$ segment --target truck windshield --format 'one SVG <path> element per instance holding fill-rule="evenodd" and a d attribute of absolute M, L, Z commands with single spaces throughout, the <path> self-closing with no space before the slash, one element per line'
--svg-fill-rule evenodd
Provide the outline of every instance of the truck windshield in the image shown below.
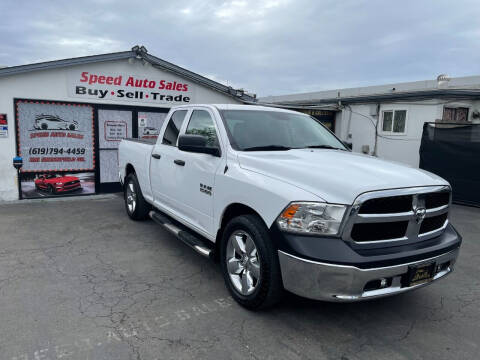
<path fill-rule="evenodd" d="M 346 147 L 322 125 L 315 119 L 307 115 L 275 111 L 245 110 L 223 110 L 222 114 L 229 132 L 231 139 L 232 146 L 237 150 L 246 151 L 277 151 L 288 150 L 296 148 L 317 148 L 346 150 Z"/>

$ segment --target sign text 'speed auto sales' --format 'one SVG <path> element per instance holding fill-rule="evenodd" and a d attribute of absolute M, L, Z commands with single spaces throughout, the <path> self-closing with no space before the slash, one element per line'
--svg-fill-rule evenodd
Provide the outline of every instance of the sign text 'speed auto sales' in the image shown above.
<path fill-rule="evenodd" d="M 192 94 L 190 84 L 181 81 L 166 79 L 153 79 L 145 77 L 113 74 L 95 73 L 84 71 L 69 74 L 69 89 L 70 95 L 75 97 L 92 98 L 114 100 L 171 103 L 190 103 Z"/>
<path fill-rule="evenodd" d="M 167 80 L 161 80 L 157 82 L 156 80 L 142 79 L 138 79 L 130 75 L 125 82 L 124 86 L 128 86 L 138 88 L 154 89 L 158 87 L 158 89 L 163 90 L 188 91 L 188 84 L 184 83 L 170 82 L 165 81 Z M 86 72 L 82 72 L 80 82 L 88 83 L 89 85 L 96 84 L 104 84 L 122 86 L 123 77 L 120 75 L 117 77 L 93 74 Z"/>

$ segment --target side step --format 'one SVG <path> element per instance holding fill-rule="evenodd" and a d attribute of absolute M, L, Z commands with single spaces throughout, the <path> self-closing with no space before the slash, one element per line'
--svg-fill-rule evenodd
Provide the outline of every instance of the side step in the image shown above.
<path fill-rule="evenodd" d="M 177 223 L 165 215 L 153 210 L 149 212 L 149 216 L 157 223 L 162 226 L 168 231 L 174 235 L 187 245 L 194 249 L 195 251 L 204 256 L 209 257 L 213 257 L 213 252 L 211 248 L 209 248 L 205 241 L 199 237 L 195 235 L 182 225 Z"/>

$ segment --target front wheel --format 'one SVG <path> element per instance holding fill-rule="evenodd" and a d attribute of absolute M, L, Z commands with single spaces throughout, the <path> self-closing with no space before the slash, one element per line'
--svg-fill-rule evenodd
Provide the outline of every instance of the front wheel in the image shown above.
<path fill-rule="evenodd" d="M 277 251 L 271 239 L 267 228 L 261 219 L 255 215 L 242 215 L 231 220 L 227 225 L 223 234 L 221 246 L 221 259 L 222 271 L 227 288 L 234 299 L 243 306 L 252 310 L 256 310 L 272 306 L 280 300 L 283 289 Z"/>
<path fill-rule="evenodd" d="M 134 220 L 143 220 L 147 218 L 150 210 L 150 206 L 145 200 L 142 193 L 137 179 L 134 173 L 130 173 L 127 177 L 125 181 L 124 193 L 125 205 L 127 213 L 130 218 Z"/>

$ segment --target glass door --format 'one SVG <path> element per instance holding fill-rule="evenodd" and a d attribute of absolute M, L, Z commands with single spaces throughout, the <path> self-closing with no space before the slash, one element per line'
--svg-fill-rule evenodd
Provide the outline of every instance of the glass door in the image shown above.
<path fill-rule="evenodd" d="M 117 187 L 119 182 L 118 175 L 118 148 L 119 144 L 122 139 L 132 137 L 133 111 L 121 110 L 110 110 L 98 109 L 99 159 L 99 180 L 100 184 L 111 184 Z M 106 192 L 105 185 L 103 187 Z"/>

